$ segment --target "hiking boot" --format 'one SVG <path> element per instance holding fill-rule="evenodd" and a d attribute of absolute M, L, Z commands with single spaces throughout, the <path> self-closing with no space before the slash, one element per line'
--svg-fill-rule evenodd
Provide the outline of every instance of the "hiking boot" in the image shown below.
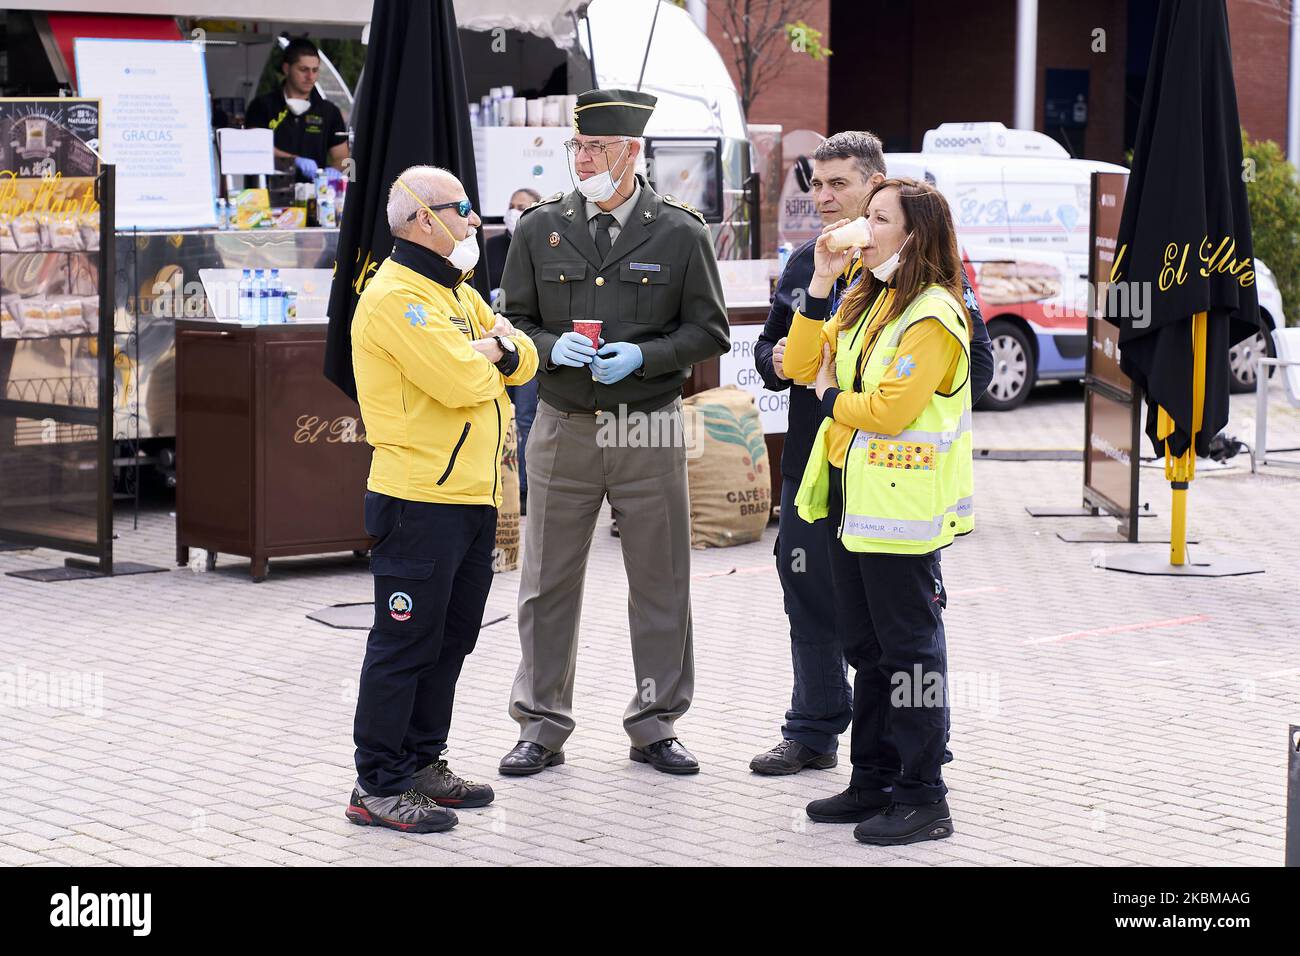
<path fill-rule="evenodd" d="M 762 775 L 788 775 L 797 773 L 806 768 L 821 769 L 834 768 L 837 764 L 837 756 L 834 752 L 828 753 L 820 753 L 796 741 L 783 739 L 777 746 L 753 758 L 749 766 L 752 772 Z"/>
<path fill-rule="evenodd" d="M 946 800 L 942 799 L 934 803 L 926 804 L 892 804 L 885 812 L 863 822 L 855 828 L 854 837 L 861 842 L 876 845 L 901 845 L 950 837 L 955 830 Z"/>
<path fill-rule="evenodd" d="M 440 806 L 466 809 L 483 807 L 491 803 L 495 797 L 491 785 L 468 782 L 451 772 L 446 760 L 438 760 L 417 771 L 413 778 L 413 787 Z"/>
<path fill-rule="evenodd" d="M 817 822 L 838 823 L 859 823 L 885 811 L 891 804 L 891 794 L 881 790 L 868 790 L 851 786 L 842 792 L 834 796 L 813 801 L 807 804 L 806 811 L 809 818 Z"/>
<path fill-rule="evenodd" d="M 413 788 L 395 796 L 378 796 L 366 794 L 359 786 L 354 786 L 350 801 L 344 815 L 353 823 L 361 826 L 375 826 L 413 833 L 428 833 L 449 830 L 457 824 L 457 818 L 454 811 L 440 807 L 419 791 Z"/>

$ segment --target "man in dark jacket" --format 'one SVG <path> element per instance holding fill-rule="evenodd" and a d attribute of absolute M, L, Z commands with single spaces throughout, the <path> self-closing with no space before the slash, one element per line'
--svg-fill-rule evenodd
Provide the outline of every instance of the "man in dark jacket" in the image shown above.
<path fill-rule="evenodd" d="M 776 553 L 786 612 L 790 619 L 794 686 L 779 745 L 753 758 L 750 770 L 763 775 L 794 774 L 805 768 L 827 769 L 836 766 L 838 738 L 852 720 L 852 702 L 842 652 L 836 635 L 833 608 L 825 583 L 830 580 L 828 549 L 832 532 L 825 519 L 810 524 L 800 519 L 793 503 L 823 412 L 810 385 L 791 382 L 783 373 L 782 360 L 793 311 L 812 277 L 814 240 L 809 240 L 792 254 L 778 282 L 766 324 L 754 348 L 756 367 L 769 391 L 791 390 L 782 463 L 782 492 Z M 825 224 L 860 215 L 870 190 L 888 176 L 880 140 L 870 132 L 845 131 L 824 140 L 813 154 L 812 193 Z M 972 398 L 978 400 L 992 379 L 993 359 L 989 337 L 972 290 L 964 274 L 965 304 L 973 319 L 971 350 Z M 856 281 L 861 264 L 856 258 L 836 283 L 832 298 L 832 311 L 847 288 Z"/>

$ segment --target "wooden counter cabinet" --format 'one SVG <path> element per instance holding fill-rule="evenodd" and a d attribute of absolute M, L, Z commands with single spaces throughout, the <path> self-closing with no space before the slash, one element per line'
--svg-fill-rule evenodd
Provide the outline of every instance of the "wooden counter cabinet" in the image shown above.
<path fill-rule="evenodd" d="M 364 497 L 371 456 L 357 406 L 323 376 L 326 323 L 294 323 L 245 327 L 204 319 L 185 319 L 176 322 L 177 470 L 177 562 L 187 565 L 190 547 L 208 549 L 211 562 L 218 551 L 250 557 L 253 581 L 265 580 L 269 558 L 346 551 L 365 552 L 372 544 L 364 529 Z"/>

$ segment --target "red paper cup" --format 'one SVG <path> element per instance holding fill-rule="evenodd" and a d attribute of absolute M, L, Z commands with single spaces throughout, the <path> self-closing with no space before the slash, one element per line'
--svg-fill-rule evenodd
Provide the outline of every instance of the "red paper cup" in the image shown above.
<path fill-rule="evenodd" d="M 599 348 L 599 342 L 602 325 L 602 321 L 598 320 L 586 321 L 579 321 L 575 320 L 573 323 L 573 330 L 578 333 L 588 338 L 593 348 Z"/>

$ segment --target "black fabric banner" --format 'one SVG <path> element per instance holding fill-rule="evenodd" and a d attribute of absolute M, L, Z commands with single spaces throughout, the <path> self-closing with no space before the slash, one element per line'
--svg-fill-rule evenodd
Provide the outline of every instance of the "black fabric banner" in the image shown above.
<path fill-rule="evenodd" d="M 477 179 L 464 73 L 452 0 L 375 0 L 364 73 L 355 109 L 354 181 L 349 184 L 345 214 L 340 228 L 335 271 L 328 310 L 330 316 L 324 374 L 355 401 L 356 392 L 351 355 L 350 327 L 356 301 L 369 278 L 391 251 L 393 241 L 386 219 L 387 192 L 400 172 L 411 165 L 426 164 L 447 168 L 461 180 L 472 203 L 478 209 Z M 488 291 L 485 270 L 480 266 L 471 282 L 486 298 Z"/>
<path fill-rule="evenodd" d="M 1158 455 L 1164 455 L 1166 442 L 1156 439 L 1157 404 L 1174 418 L 1177 428 L 1168 438 L 1169 451 L 1178 456 L 1190 446 L 1193 405 L 1192 314 L 1208 312 L 1205 401 L 1202 428 L 1197 437 L 1197 454 L 1207 455 L 1210 440 L 1227 424 L 1229 414 L 1230 346 L 1260 331 L 1252 238 L 1225 0 L 1161 0 L 1134 151 L 1134 156 L 1117 243 L 1115 277 L 1120 282 L 1149 283 L 1146 314 L 1107 316 L 1120 330 L 1121 368 L 1144 391 L 1148 404 L 1147 432 Z"/>

